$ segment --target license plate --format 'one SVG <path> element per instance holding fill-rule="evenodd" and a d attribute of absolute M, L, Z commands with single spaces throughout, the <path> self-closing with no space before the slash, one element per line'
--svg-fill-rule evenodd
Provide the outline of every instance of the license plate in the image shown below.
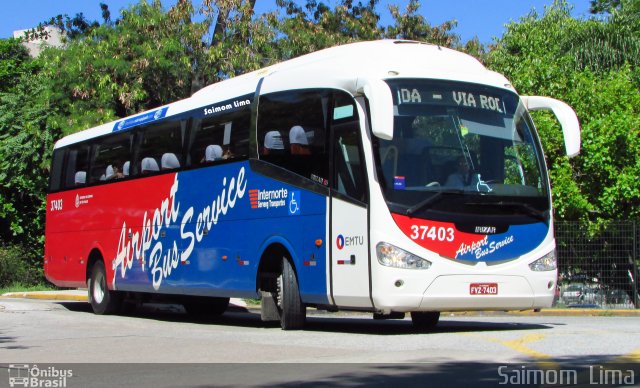
<path fill-rule="evenodd" d="M 498 295 L 498 283 L 471 283 L 470 286 L 470 295 Z"/>

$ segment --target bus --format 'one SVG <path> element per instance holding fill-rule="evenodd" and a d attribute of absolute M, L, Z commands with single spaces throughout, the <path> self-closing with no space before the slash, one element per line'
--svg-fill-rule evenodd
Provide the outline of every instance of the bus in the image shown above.
<path fill-rule="evenodd" d="M 284 330 L 304 328 L 307 308 L 368 312 L 381 319 L 403 318 L 408 312 L 416 329 L 428 329 L 437 324 L 442 311 L 481 310 L 534 310 L 551 306 L 558 281 L 549 176 L 539 138 L 528 111 L 551 110 L 562 127 L 567 155 L 577 155 L 580 148 L 580 128 L 575 112 L 565 103 L 548 97 L 520 96 L 505 77 L 487 69 L 473 57 L 442 47 L 413 41 L 383 40 L 349 44 L 322 50 L 205 87 L 189 98 L 61 138 L 54 146 L 46 212 L 44 270 L 48 280 L 60 287 L 87 287 L 92 310 L 99 315 L 119 312 L 125 302 L 167 298 L 184 305 L 188 313 L 222 315 L 232 298 L 260 298 L 262 321 L 278 322 Z"/>

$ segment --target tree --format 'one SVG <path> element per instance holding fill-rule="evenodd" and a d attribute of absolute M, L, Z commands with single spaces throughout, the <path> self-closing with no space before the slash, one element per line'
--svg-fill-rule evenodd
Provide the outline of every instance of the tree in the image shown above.
<path fill-rule="evenodd" d="M 0 241 L 10 241 L 23 244 L 30 249 L 37 251 L 41 245 L 44 219 L 44 200 L 48 177 L 48 168 L 54 141 L 60 136 L 60 132 L 51 126 L 49 120 L 56 110 L 46 102 L 47 89 L 40 73 L 33 73 L 41 66 L 35 61 L 29 61 L 28 65 L 23 66 L 23 72 L 17 76 L 19 79 L 15 87 L 7 91 L 0 92 L 0 220 Z"/>
<path fill-rule="evenodd" d="M 382 32 L 378 26 L 379 16 L 376 10 L 377 0 L 371 0 L 362 5 L 362 1 L 356 4 L 351 0 L 342 0 L 332 9 L 323 3 L 312 0 L 307 0 L 305 6 L 298 6 L 294 0 L 276 0 L 277 5 L 284 11 L 285 15 L 278 20 L 276 25 L 281 35 L 275 42 L 280 60 L 288 59 L 332 46 L 363 40 L 372 40 L 381 38 Z"/>
<path fill-rule="evenodd" d="M 442 25 L 433 27 L 427 22 L 424 16 L 418 13 L 420 8 L 420 2 L 416 0 L 411 0 L 407 5 L 404 13 L 400 13 L 398 6 L 393 5 L 389 5 L 389 9 L 395 22 L 393 26 L 389 26 L 385 35 L 388 38 L 415 40 L 426 42 L 452 48 L 460 48 L 460 37 L 451 31 L 457 26 L 457 21 L 453 20 L 444 22 Z"/>
<path fill-rule="evenodd" d="M 570 9 L 565 1 L 556 1 L 542 16 L 532 13 L 507 27 L 507 31 L 489 55 L 488 62 L 491 68 L 507 75 L 521 95 L 547 95 L 566 101 L 574 108 L 581 122 L 582 151 L 578 157 L 569 160 L 564 154 L 562 133 L 554 118 L 550 114 L 534 112 L 534 117 L 545 151 L 553 189 L 556 220 L 577 220 L 582 221 L 571 236 L 581 235 L 582 241 L 603 242 L 602 251 L 580 256 L 577 268 L 589 278 L 597 278 L 604 282 L 613 279 L 627 279 L 630 268 L 629 257 L 601 259 L 608 254 L 606 240 L 622 238 L 613 225 L 615 221 L 634 220 L 640 216 L 640 106 L 640 72 L 637 57 L 639 52 L 620 52 L 621 47 L 638 39 L 637 25 L 623 21 L 614 15 L 607 18 L 580 20 L 571 18 Z M 564 255 L 563 260 L 571 258 L 573 240 L 558 240 L 558 251 Z M 632 287 L 630 283 L 623 288 L 632 296 Z M 568 274 L 573 270 L 563 265 L 561 271 Z"/>
<path fill-rule="evenodd" d="M 36 70 L 32 65 L 32 61 L 26 48 L 21 45 L 20 39 L 5 39 L 0 41 L 0 92 L 7 92 L 19 84 L 22 75 Z"/>
<path fill-rule="evenodd" d="M 580 69 L 588 68 L 594 71 L 607 71 L 611 69 L 618 69 L 626 64 L 636 67 L 640 61 L 640 0 L 607 1 L 592 1 L 592 9 L 599 9 L 606 8 L 610 15 L 604 20 L 594 19 L 584 22 L 582 27 L 573 36 L 566 39 L 564 47 L 574 58 Z"/>
<path fill-rule="evenodd" d="M 640 161 L 637 156 L 640 150 L 640 123 L 638 119 L 640 98 L 637 62 L 631 54 L 616 62 L 603 62 L 596 66 L 566 48 L 576 43 L 575 38 L 595 29 L 602 30 L 604 40 L 616 39 L 612 36 L 621 33 L 632 35 L 631 31 L 615 29 L 616 20 L 578 20 L 571 18 L 567 2 L 558 1 L 541 17 L 533 13 L 508 26 L 507 31 L 491 54 L 489 62 L 492 68 L 507 75 L 521 94 L 535 94 L 548 95 L 564 100 L 574 107 L 582 124 L 583 150 L 579 157 L 569 160 L 564 156 L 561 131 L 549 115 L 538 113 L 535 117 L 546 152 L 553 185 L 556 214 L 561 219 L 601 220 L 634 218 L 640 216 L 640 189 L 634 177 L 640 175 Z"/>
<path fill-rule="evenodd" d="M 89 31 L 86 36 L 72 39 L 64 50 L 50 50 L 45 53 L 44 59 L 50 82 L 49 89 L 55 91 L 56 104 L 65 108 L 58 120 L 66 134 L 185 98 L 204 85 L 261 67 L 265 61 L 263 51 L 271 51 L 267 44 L 272 34 L 264 18 L 253 20 L 250 16 L 254 1 L 229 0 L 216 2 L 219 6 L 206 3 L 197 10 L 190 1 L 181 0 L 166 12 L 159 0 L 149 3 L 143 1 L 122 11 L 120 18 L 113 23 L 105 23 Z M 225 28 L 217 24 L 213 32 L 214 21 L 221 14 L 228 15 Z"/>
<path fill-rule="evenodd" d="M 439 26 L 431 26 L 420 12 L 420 1 L 410 0 L 403 13 L 396 5 L 389 5 L 389 10 L 394 20 L 394 24 L 389 26 L 381 26 L 377 0 L 362 1 L 342 0 L 333 8 L 315 0 L 308 0 L 304 6 L 299 6 L 294 0 L 278 0 L 277 3 L 285 15 L 279 19 L 277 24 L 281 37 L 276 43 L 281 59 L 287 59 L 332 46 L 358 41 L 382 39 L 382 38 L 415 40 L 450 47 L 459 47 L 459 37 L 451 31 L 457 26 L 457 21 L 448 21 Z"/>
<path fill-rule="evenodd" d="M 640 0 L 591 0 L 591 5 L 590 9 L 591 13 L 596 14 L 604 14 L 606 13 L 611 14 L 623 10 L 633 13 L 637 15 L 640 10 Z"/>

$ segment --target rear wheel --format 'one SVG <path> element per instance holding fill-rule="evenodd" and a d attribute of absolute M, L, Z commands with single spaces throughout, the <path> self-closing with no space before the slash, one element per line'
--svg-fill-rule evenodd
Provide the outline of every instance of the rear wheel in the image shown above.
<path fill-rule="evenodd" d="M 91 275 L 88 282 L 88 297 L 94 313 L 101 315 L 118 313 L 122 305 L 123 298 L 120 292 L 109 290 L 106 275 L 106 270 L 102 261 L 96 261 L 92 268 Z"/>
<path fill-rule="evenodd" d="M 301 301 L 297 277 L 295 271 L 287 258 L 283 258 L 282 270 L 277 282 L 278 289 L 277 298 L 278 309 L 280 313 L 280 318 L 281 328 L 285 330 L 295 330 L 303 328 L 306 320 L 306 308 Z"/>
<path fill-rule="evenodd" d="M 430 330 L 434 328 L 438 323 L 440 316 L 440 312 L 411 312 L 412 323 L 415 329 L 422 331 Z"/>

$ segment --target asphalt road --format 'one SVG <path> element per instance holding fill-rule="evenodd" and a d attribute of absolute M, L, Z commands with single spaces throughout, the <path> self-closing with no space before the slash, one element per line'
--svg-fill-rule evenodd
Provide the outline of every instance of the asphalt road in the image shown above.
<path fill-rule="evenodd" d="M 185 314 L 176 306 L 149 307 L 124 316 L 95 316 L 86 302 L 15 299 L 0 299 L 0 366 L 29 365 L 52 375 L 38 378 L 62 380 L 59 370 L 69 369 L 74 372 L 64 382 L 67 387 L 86 386 L 268 386 L 366 385 L 370 386 L 444 384 L 448 386 L 500 386 L 502 382 L 531 382 L 522 371 L 529 370 L 548 371 L 538 375 L 545 384 L 563 378 L 571 383 L 574 377 L 598 383 L 604 378 L 620 380 L 621 386 L 629 382 L 640 383 L 640 317 L 546 316 L 481 315 L 473 316 L 443 316 L 436 329 L 428 333 L 415 333 L 409 320 L 374 321 L 369 316 L 350 314 L 310 314 L 306 330 L 284 332 L 278 327 L 264 327 L 257 312 L 230 312 L 214 321 L 200 321 Z M 14 370 L 5 375 L 0 367 L 0 387 L 7 386 Z M 620 372 L 613 374 L 602 373 L 612 368 Z"/>

